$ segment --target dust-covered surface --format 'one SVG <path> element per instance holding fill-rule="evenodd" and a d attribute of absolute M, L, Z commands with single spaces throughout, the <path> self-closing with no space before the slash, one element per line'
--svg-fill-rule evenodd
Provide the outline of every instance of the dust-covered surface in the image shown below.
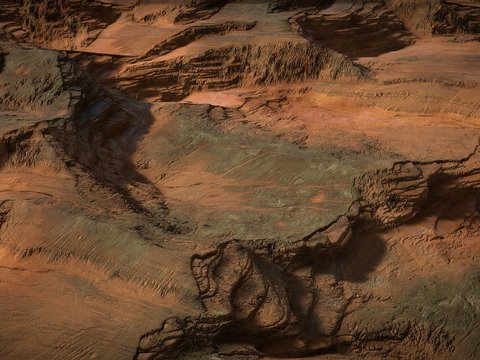
<path fill-rule="evenodd" d="M 30 0 L 0 1 L 0 330 L 0 359 L 466 359 L 480 358 L 480 40 L 480 5 L 479 1 L 407 0 L 230 1 Z"/>

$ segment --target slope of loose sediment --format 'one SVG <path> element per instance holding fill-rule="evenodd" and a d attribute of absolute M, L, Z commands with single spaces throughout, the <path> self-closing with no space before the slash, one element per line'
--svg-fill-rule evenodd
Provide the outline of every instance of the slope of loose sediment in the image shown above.
<path fill-rule="evenodd" d="M 480 254 L 480 46 L 478 40 L 479 5 L 474 1 L 411 0 L 239 1 L 193 0 L 5 1 L 0 2 L 0 295 L 0 358 L 5 359 L 318 359 L 477 359 L 480 354 L 479 268 Z"/>

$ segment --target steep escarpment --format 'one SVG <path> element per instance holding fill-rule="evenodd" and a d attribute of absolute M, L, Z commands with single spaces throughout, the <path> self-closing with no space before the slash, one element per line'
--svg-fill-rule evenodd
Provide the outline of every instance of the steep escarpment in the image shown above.
<path fill-rule="evenodd" d="M 179 22 L 190 22 L 194 21 L 198 19 L 207 18 L 212 15 L 220 9 L 227 1 L 221 0 L 191 0 L 184 4 L 182 9 L 180 10 L 175 20 Z"/>
<path fill-rule="evenodd" d="M 445 35 L 458 33 L 475 34 L 480 34 L 480 24 L 479 20 L 480 14 L 480 8 L 463 4 L 449 3 L 445 3 L 434 15 L 434 25 L 432 30 L 434 35 Z"/>
<path fill-rule="evenodd" d="M 53 169 L 61 167 L 56 160 L 48 161 L 52 154 L 52 149 L 42 135 L 43 122 L 53 121 L 66 118 L 73 115 L 75 108 L 82 96 L 82 90 L 77 81 L 71 62 L 63 55 L 56 52 L 47 50 L 29 49 L 4 44 L 3 68 L 0 74 L 0 115 L 4 121 L 0 135 L 1 159 L 0 166 L 33 166 L 40 163 Z"/>
<path fill-rule="evenodd" d="M 41 35 L 42 33 L 49 37 L 58 36 L 63 32 L 70 33 L 74 33 L 79 25 L 78 20 L 74 17 L 69 0 L 39 1 L 30 1 L 22 1 L 22 7 L 23 27 L 30 33 Z"/>
<path fill-rule="evenodd" d="M 336 79 L 341 78 L 350 78 L 359 79 L 369 76 L 366 71 L 343 56 L 328 49 L 306 42 L 269 45 L 247 45 L 239 47 L 230 47 L 210 50 L 198 56 L 178 58 L 174 60 L 140 62 L 129 65 L 120 72 L 117 86 L 130 94 L 134 93 L 140 98 L 154 97 L 166 101 L 178 100 L 195 91 L 228 89 L 240 86 L 268 85 L 303 81 L 323 77 Z"/>
<path fill-rule="evenodd" d="M 239 30 L 247 31 L 251 29 L 255 26 L 256 22 L 248 22 L 244 23 L 240 22 L 225 22 L 227 23 L 215 24 L 209 24 L 197 26 L 191 26 L 161 43 L 156 45 L 150 50 L 140 57 L 140 60 L 144 60 L 153 59 L 157 56 L 164 55 L 176 49 L 180 48 L 189 44 L 202 37 L 212 34 L 224 34 L 232 31 Z"/>
<path fill-rule="evenodd" d="M 433 357 L 445 359 L 453 355 L 456 331 L 431 321 L 424 322 L 421 316 L 413 317 L 407 322 L 396 319 L 375 329 L 350 316 L 376 300 L 354 286 L 363 267 L 354 264 L 356 278 L 351 278 L 349 261 L 357 263 L 358 259 L 353 260 L 352 253 L 362 256 L 362 248 L 374 251 L 377 246 L 369 239 L 378 237 L 392 227 L 409 229 L 418 217 L 434 213 L 437 217 L 436 227 L 441 221 L 441 211 L 450 204 L 458 204 L 468 192 L 475 200 L 473 211 L 478 220 L 480 173 L 478 153 L 475 149 L 472 154 L 462 160 L 425 163 L 400 162 L 391 168 L 367 174 L 354 181 L 358 196 L 349 212 L 334 222 L 301 240 L 287 245 L 277 241 L 265 247 L 236 241 L 221 244 L 214 251 L 192 256 L 192 272 L 197 282 L 200 297 L 206 312 L 197 318 L 179 319 L 167 319 L 162 327 L 143 336 L 139 343 L 136 359 L 173 359 L 185 354 L 215 353 L 222 358 L 230 356 L 220 350 L 227 344 L 240 354 L 254 358 L 269 356 L 296 356 L 328 353 L 373 355 L 384 346 L 371 349 L 365 344 L 372 342 L 385 343 L 386 358 L 394 358 L 394 353 L 414 359 Z M 471 220 L 462 228 L 477 231 L 471 213 L 466 215 Z M 317 324 L 312 324 L 312 315 L 318 313 Z M 332 288 L 325 287 L 324 281 L 331 284 Z M 347 334 L 345 328 L 355 329 Z M 398 342 L 398 348 L 389 342 Z"/>
<path fill-rule="evenodd" d="M 75 81 L 71 64 L 64 55 L 52 51 L 44 50 L 24 49 L 17 47 L 6 47 L 2 69 L 0 76 L 1 82 L 0 87 L 1 111 L 26 111 L 36 109 L 48 109 L 53 112 L 71 108 L 81 95 L 80 89 L 75 87 Z"/>
<path fill-rule="evenodd" d="M 104 188 L 106 192 L 114 195 L 127 207 L 148 217 L 151 224 L 168 232 L 179 232 L 187 229 L 179 227 L 168 219 L 169 210 L 164 201 L 163 195 L 157 187 L 141 175 L 130 157 L 136 150 L 136 143 L 147 131 L 153 119 L 149 112 L 148 106 L 134 102 L 121 96 L 110 94 L 85 79 L 85 95 L 74 116 L 65 123 L 50 128 L 46 131 L 55 139 L 60 153 L 64 155 L 64 161 L 70 166 L 70 170 L 77 175 L 79 191 L 88 192 L 88 188 L 99 186 Z"/>
<path fill-rule="evenodd" d="M 86 46 L 92 42 L 104 28 L 118 19 L 121 13 L 129 9 L 129 4 L 104 3 L 99 1 L 41 0 L 19 0 L 17 1 L 6 1 L 0 5 L 0 9 L 10 14 L 4 30 L 11 33 L 17 41 L 28 42 L 47 48 L 70 50 Z"/>
<path fill-rule="evenodd" d="M 298 0 L 294 1 L 282 0 L 274 0 L 269 3 L 269 11 L 275 12 L 282 11 L 304 7 L 327 7 L 333 3 L 333 1 L 327 0 L 320 1 L 310 0 Z"/>
<path fill-rule="evenodd" d="M 390 7 L 412 32 L 421 34 L 440 35 L 445 35 L 459 33 L 478 34 L 479 30 L 478 19 L 479 11 L 478 7 L 465 3 L 439 0 L 405 1 L 391 0 L 387 0 L 386 4 Z"/>
<path fill-rule="evenodd" d="M 138 3 L 137 6 L 132 13 L 136 22 L 151 23 L 165 18 L 177 23 L 190 23 L 200 20 L 207 19 L 220 10 L 221 8 L 227 1 L 221 0 L 190 0 L 186 1 L 176 1 L 166 2 L 156 7 L 147 1 Z"/>
<path fill-rule="evenodd" d="M 474 0 L 454 1 L 365 0 L 287 1 L 24 0 L 0 1 L 0 340 L 0 358 L 5 359 L 239 359 L 448 359 L 471 360 L 479 358 L 480 168 L 479 138 L 480 134 L 478 4 Z"/>
<path fill-rule="evenodd" d="M 361 205 L 362 211 L 366 211 L 378 222 L 387 226 L 396 226 L 417 216 L 426 205 L 431 203 L 433 197 L 437 197 L 436 191 L 445 195 L 449 193 L 453 196 L 454 192 L 474 191 L 478 190 L 479 172 L 477 164 L 478 158 L 477 151 L 462 161 L 458 162 L 443 162 L 426 164 L 404 163 L 396 164 L 392 169 L 365 176 L 356 181 L 356 186 L 359 191 L 360 198 L 366 200 L 368 205 Z"/>
<path fill-rule="evenodd" d="M 363 56 L 377 56 L 383 53 L 400 49 L 410 44 L 414 41 L 411 33 L 407 30 L 402 22 L 382 3 L 358 3 L 345 10 L 336 14 L 324 14 L 320 11 L 315 14 L 311 14 L 299 16 L 296 21 L 303 36 L 318 42 L 324 46 L 355 58 Z M 361 48 L 357 47 L 358 42 L 364 44 Z"/>

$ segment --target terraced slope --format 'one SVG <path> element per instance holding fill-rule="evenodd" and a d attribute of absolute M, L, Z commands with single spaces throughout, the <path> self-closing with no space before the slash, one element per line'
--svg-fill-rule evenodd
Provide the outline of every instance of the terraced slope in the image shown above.
<path fill-rule="evenodd" d="M 0 338 L 0 359 L 477 359 L 480 355 L 480 269 L 480 55 L 478 2 L 429 0 L 343 1 L 149 1 L 112 0 L 12 1 L 0 2 Z"/>

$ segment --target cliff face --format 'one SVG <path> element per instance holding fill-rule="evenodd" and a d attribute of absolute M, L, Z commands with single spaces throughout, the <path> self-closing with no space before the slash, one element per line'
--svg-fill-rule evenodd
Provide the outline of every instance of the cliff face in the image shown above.
<path fill-rule="evenodd" d="M 173 60 L 157 61 L 153 60 L 136 63 L 124 67 L 116 81 L 119 88 L 138 98 L 146 98 L 154 96 L 165 101 L 179 100 L 196 91 L 207 90 L 224 90 L 242 86 L 244 87 L 306 81 L 312 79 L 326 78 L 330 79 L 343 78 L 363 79 L 368 77 L 368 71 L 353 63 L 347 58 L 331 50 L 316 46 L 306 42 L 286 42 L 281 44 L 247 45 L 220 48 L 205 52 L 196 56 L 190 56 L 180 57 Z"/>
<path fill-rule="evenodd" d="M 480 168 L 479 125 L 480 116 L 479 5 L 476 1 L 148 1 L 112 0 L 104 1 L 9 1 L 0 2 L 0 319 L 0 359 L 284 359 L 476 359 L 479 355 Z"/>
<path fill-rule="evenodd" d="M 462 1 L 427 0 L 421 1 L 385 0 L 385 2 L 398 16 L 405 24 L 409 28 L 413 31 L 422 34 L 443 35 L 459 33 L 478 34 L 479 28 L 478 20 L 479 12 L 478 4 L 474 2 Z"/>

